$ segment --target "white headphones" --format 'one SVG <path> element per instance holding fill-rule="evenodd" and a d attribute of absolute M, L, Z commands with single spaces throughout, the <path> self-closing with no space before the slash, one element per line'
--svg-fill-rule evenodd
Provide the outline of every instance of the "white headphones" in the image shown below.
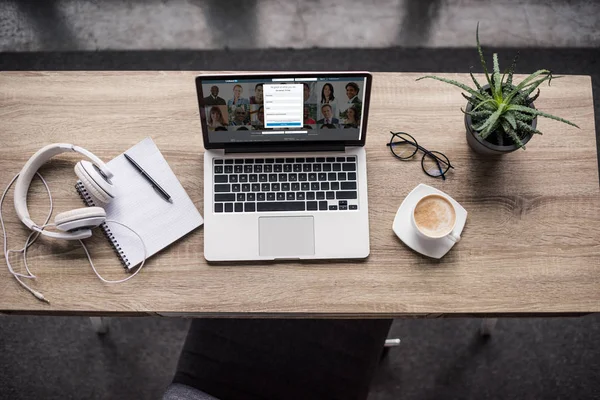
<path fill-rule="evenodd" d="M 13 178 L 0 197 L 0 223 L 3 234 L 3 247 L 4 257 L 10 273 L 14 276 L 18 283 L 40 300 L 50 303 L 41 293 L 27 285 L 22 279 L 36 279 L 29 269 L 27 261 L 27 248 L 41 235 L 59 239 L 78 240 L 82 246 L 93 270 L 100 280 L 106 283 L 121 283 L 133 278 L 143 268 L 147 255 L 147 249 L 141 236 L 130 227 L 119 221 L 107 220 L 105 210 L 101 207 L 87 207 L 70 210 L 56 215 L 54 224 L 47 224 L 53 210 L 51 193 L 45 180 L 37 171 L 46 162 L 55 155 L 71 151 L 79 153 L 92 161 L 82 160 L 75 165 L 75 173 L 88 192 L 101 203 L 108 204 L 114 197 L 114 187 L 110 179 L 114 176 L 103 161 L 92 153 L 80 147 L 70 144 L 59 143 L 45 146 L 34 154 L 27 162 L 18 175 Z M 144 257 L 138 269 L 128 277 L 117 280 L 107 280 L 100 275 L 94 266 L 86 246 L 82 239 L 89 238 L 92 234 L 91 230 L 105 222 L 110 222 L 121 226 L 132 232 L 140 241 L 143 247 Z M 7 235 L 2 215 L 2 205 L 8 191 L 15 181 L 14 206 L 19 219 L 33 232 L 28 236 L 24 248 L 17 250 L 10 250 L 7 246 Z M 27 194 L 33 178 L 37 174 L 42 181 L 48 193 L 50 201 L 50 210 L 46 222 L 41 225 L 36 224 L 30 217 L 27 205 Z M 23 260 L 27 274 L 16 272 L 12 267 L 9 257 L 10 252 L 23 253 Z M 62 232 L 52 232 L 44 229 L 49 226 L 54 226 Z"/>
<path fill-rule="evenodd" d="M 45 146 L 34 154 L 23 167 L 17 179 L 14 196 L 14 203 L 17 214 L 21 221 L 30 229 L 46 236 L 60 239 L 73 240 L 88 238 L 92 235 L 91 230 L 106 221 L 106 214 L 104 209 L 100 207 L 87 207 L 75 209 L 57 214 L 55 218 L 55 225 L 57 229 L 65 233 L 44 230 L 31 219 L 27 205 L 27 194 L 33 178 L 40 167 L 55 155 L 71 151 L 77 152 L 88 158 L 92 162 L 85 160 L 79 161 L 74 168 L 76 174 L 88 192 L 102 203 L 109 203 L 114 197 L 113 185 L 110 180 L 113 175 L 104 162 L 92 153 L 80 147 L 70 144 L 57 143 Z"/>

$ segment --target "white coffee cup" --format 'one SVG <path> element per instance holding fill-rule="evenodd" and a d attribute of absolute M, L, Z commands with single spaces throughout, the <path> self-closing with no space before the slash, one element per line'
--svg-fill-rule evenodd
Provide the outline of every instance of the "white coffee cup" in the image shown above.
<path fill-rule="evenodd" d="M 412 223 L 419 235 L 427 239 L 440 239 L 445 237 L 457 243 L 460 239 L 460 235 L 453 231 L 457 220 L 455 207 L 447 197 L 437 193 L 423 196 L 417 203 L 413 209 L 412 214 Z"/>

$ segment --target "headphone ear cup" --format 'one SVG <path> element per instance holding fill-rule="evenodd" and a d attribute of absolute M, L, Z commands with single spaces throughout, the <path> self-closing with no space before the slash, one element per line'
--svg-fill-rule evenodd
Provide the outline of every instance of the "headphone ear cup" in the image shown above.
<path fill-rule="evenodd" d="M 91 229 L 96 227 L 103 223 L 106 219 L 106 214 L 104 209 L 100 207 L 88 207 L 84 208 L 80 208 L 60 213 L 56 215 L 55 220 L 56 229 L 67 232 L 83 229 Z"/>
<path fill-rule="evenodd" d="M 90 161 L 82 160 L 75 165 L 75 172 L 88 192 L 101 202 L 106 204 L 110 202 L 114 196 L 113 191 L 113 185 L 109 182 L 98 171 Z"/>

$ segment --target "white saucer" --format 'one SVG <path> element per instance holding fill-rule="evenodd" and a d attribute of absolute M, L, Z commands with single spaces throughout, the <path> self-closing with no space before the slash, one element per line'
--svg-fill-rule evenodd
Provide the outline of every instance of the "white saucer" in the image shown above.
<path fill-rule="evenodd" d="M 453 246 L 455 242 L 449 238 L 433 239 L 426 239 L 420 236 L 413 225 L 411 213 L 415 205 L 419 199 L 426 195 L 433 194 L 439 194 L 444 196 L 449 199 L 456 209 L 456 225 L 455 232 L 460 235 L 466 222 L 467 212 L 460 204 L 447 194 L 439 190 L 424 184 L 418 184 L 406 197 L 400 206 L 395 217 L 392 228 L 396 235 L 410 248 L 426 256 L 438 259 L 444 256 Z"/>

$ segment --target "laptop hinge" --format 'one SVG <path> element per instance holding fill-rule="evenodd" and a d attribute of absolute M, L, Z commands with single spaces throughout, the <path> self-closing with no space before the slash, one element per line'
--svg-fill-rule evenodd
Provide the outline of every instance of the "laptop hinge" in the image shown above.
<path fill-rule="evenodd" d="M 224 149 L 224 154 L 239 153 L 254 153 L 277 152 L 316 152 L 323 151 L 321 152 L 344 151 L 346 147 L 340 143 L 336 143 L 334 144 L 308 144 L 293 146 L 285 145 L 287 146 L 261 146 L 253 147 L 255 146 L 243 147 L 228 147 Z"/>

